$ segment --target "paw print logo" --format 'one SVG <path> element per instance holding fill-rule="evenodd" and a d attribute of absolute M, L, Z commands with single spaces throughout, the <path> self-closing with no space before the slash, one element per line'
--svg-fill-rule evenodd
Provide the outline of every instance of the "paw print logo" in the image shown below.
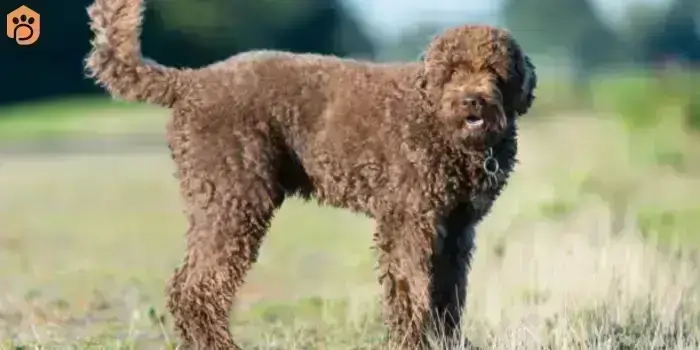
<path fill-rule="evenodd" d="M 8 14 L 7 15 L 7 35 L 10 39 L 14 39 L 18 45 L 30 45 L 35 43 L 38 39 L 40 35 L 40 15 L 28 7 L 23 5 Z"/>

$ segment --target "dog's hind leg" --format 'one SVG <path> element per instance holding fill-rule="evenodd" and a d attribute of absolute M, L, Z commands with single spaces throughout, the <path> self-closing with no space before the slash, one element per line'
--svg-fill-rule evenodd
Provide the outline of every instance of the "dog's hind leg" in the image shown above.
<path fill-rule="evenodd" d="M 262 154 L 268 150 L 262 139 L 245 141 L 247 148 L 242 153 L 257 150 L 255 155 L 228 154 L 230 150 L 223 147 L 201 147 L 201 152 L 192 152 L 190 143 L 190 154 L 175 157 L 179 169 L 181 186 L 186 202 L 190 225 L 187 235 L 187 254 L 183 266 L 176 271 L 167 288 L 168 300 L 167 304 L 174 318 L 174 325 L 184 348 L 197 349 L 238 349 L 229 332 L 229 312 L 236 294 L 252 264 L 256 261 L 261 242 L 275 211 L 283 202 L 283 194 L 276 184 L 276 170 L 272 165 L 274 158 L 268 154 Z M 236 150 L 236 142 L 232 141 L 228 145 Z M 174 154 L 179 154 L 177 148 Z"/>
<path fill-rule="evenodd" d="M 467 276 L 474 247 L 475 230 L 469 215 L 465 209 L 459 207 L 438 225 L 439 234 L 433 259 L 432 271 L 433 281 L 431 295 L 431 308 L 433 312 L 433 318 L 436 328 L 438 339 L 452 345 L 462 342 L 461 335 L 461 325 L 462 315 L 465 305 L 465 299 L 467 287 Z"/>
<path fill-rule="evenodd" d="M 389 332 L 389 349 L 427 349 L 426 335 L 430 325 L 431 259 L 436 232 L 435 220 L 428 217 L 408 216 L 391 214 L 378 219 L 375 242 L 379 256 L 379 279 L 383 289 L 384 298 L 383 305 L 384 316 Z"/>

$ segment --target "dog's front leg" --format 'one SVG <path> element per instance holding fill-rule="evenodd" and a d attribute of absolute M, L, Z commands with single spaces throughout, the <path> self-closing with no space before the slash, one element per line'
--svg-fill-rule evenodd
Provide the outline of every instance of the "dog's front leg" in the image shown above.
<path fill-rule="evenodd" d="M 426 332 L 430 329 L 431 279 L 431 260 L 434 249 L 434 242 L 437 235 L 435 220 L 429 216 L 404 216 L 392 215 L 383 217 L 378 220 L 375 241 L 379 255 L 379 280 L 383 287 L 383 308 L 385 320 L 389 331 L 389 343 L 391 349 L 419 349 L 427 347 Z"/>
<path fill-rule="evenodd" d="M 467 287 L 467 277 L 474 247 L 475 233 L 474 222 L 466 209 L 459 207 L 438 224 L 438 233 L 439 233 L 433 258 L 432 271 L 433 281 L 431 295 L 431 307 L 433 311 L 439 337 L 445 342 L 443 347 L 463 343 L 468 341 L 461 339 L 461 323 L 465 302 Z"/>

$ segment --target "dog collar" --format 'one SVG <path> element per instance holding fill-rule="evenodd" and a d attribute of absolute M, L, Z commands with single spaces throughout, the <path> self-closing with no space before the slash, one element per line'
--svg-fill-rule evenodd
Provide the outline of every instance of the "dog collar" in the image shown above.
<path fill-rule="evenodd" d="M 488 148 L 485 153 L 485 157 L 483 162 L 482 167 L 486 175 L 487 182 L 490 187 L 496 187 L 498 184 L 498 175 L 501 170 L 500 165 L 497 159 L 493 155 L 493 148 Z"/>

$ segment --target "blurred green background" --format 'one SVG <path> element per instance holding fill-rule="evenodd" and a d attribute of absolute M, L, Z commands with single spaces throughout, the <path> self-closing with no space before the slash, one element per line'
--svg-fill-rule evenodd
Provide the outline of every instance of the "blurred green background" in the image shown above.
<path fill-rule="evenodd" d="M 592 107 L 624 114 L 636 120 L 629 123 L 647 125 L 653 122 L 654 109 L 665 103 L 682 104 L 689 127 L 698 127 L 697 78 L 693 70 L 700 60 L 700 37 L 698 26 L 700 3 L 694 0 L 622 0 L 615 2 L 599 0 L 503 0 L 491 2 L 440 0 L 433 2 L 386 0 L 149 0 L 142 38 L 145 55 L 166 65 L 198 67 L 248 49 L 264 48 L 320 53 L 385 61 L 415 59 L 432 36 L 447 26 L 473 22 L 486 23 L 505 27 L 511 30 L 537 64 L 543 82 L 537 107 L 540 111 Z M 42 39 L 32 47 L 18 47 L 10 38 L 3 41 L 0 65 L 4 84 L 0 89 L 0 104 L 35 103 L 42 100 L 84 95 L 99 96 L 104 93 L 82 75 L 82 61 L 88 51 L 90 38 L 85 9 L 89 0 L 76 0 L 64 2 L 34 0 L 25 3 L 42 14 Z M 20 0 L 8 0 L 2 4 L 7 13 L 24 2 Z"/>
<path fill-rule="evenodd" d="M 498 1 L 436 0 L 148 0 L 143 37 L 143 54 L 165 65 L 197 67 L 245 50 L 260 48 L 312 52 L 383 61 L 416 59 L 431 38 L 445 27 L 466 23 L 486 23 L 509 28 L 536 64 L 540 81 L 533 110 L 521 119 L 520 162 L 514 178 L 488 218 L 480 225 L 465 327 L 475 342 L 490 348 L 654 348 L 657 344 L 688 348 L 700 348 L 700 93 L 700 0 L 502 0 Z M 23 3 L 42 14 L 42 34 L 35 46 L 19 47 L 9 37 L 0 41 L 0 157 L 0 349 L 23 345 L 53 348 L 164 348 L 175 344 L 163 303 L 163 285 L 183 256 L 186 224 L 163 134 L 169 111 L 151 106 L 113 101 L 82 74 L 82 61 L 90 46 L 84 0 L 7 0 L 0 5 L 7 13 Z M 374 349 L 381 346 L 383 333 L 377 309 L 379 289 L 372 270 L 371 221 L 350 213 L 291 199 L 276 217 L 260 258 L 239 297 L 234 332 L 252 349 Z"/>

